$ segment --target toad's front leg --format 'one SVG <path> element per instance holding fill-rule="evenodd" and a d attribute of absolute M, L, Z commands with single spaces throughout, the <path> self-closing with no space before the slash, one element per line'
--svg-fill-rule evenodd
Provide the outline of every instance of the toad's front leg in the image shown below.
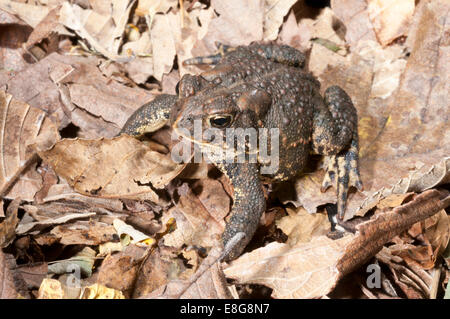
<path fill-rule="evenodd" d="M 139 136 L 148 133 L 154 132 L 168 123 L 173 106 L 179 97 L 172 95 L 163 94 L 158 96 L 150 102 L 143 105 L 132 114 L 123 127 L 119 134 L 119 135 L 123 133 L 133 136 Z"/>
<path fill-rule="evenodd" d="M 222 238 L 224 246 L 237 234 L 241 232 L 246 236 L 239 242 L 234 247 L 225 259 L 230 260 L 237 258 L 242 252 L 253 236 L 259 224 L 261 215 L 265 210 L 265 200 L 262 183 L 259 177 L 259 169 L 257 163 L 226 163 L 216 165 L 230 180 L 234 189 L 233 204 L 229 220 L 226 225 Z"/>

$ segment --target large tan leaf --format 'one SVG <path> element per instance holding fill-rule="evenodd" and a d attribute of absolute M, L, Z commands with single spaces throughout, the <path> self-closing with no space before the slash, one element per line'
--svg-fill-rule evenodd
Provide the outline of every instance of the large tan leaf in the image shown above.
<path fill-rule="evenodd" d="M 386 45 L 401 36 L 406 34 L 415 8 L 415 0 L 370 0 L 368 3 L 368 13 L 379 41 L 382 45 Z"/>
<path fill-rule="evenodd" d="M 265 3 L 264 26 L 264 40 L 274 40 L 277 38 L 279 29 L 282 23 L 283 23 L 283 19 L 289 11 L 289 9 L 298 1 L 294 0 L 282 0 L 284 1 L 276 0 L 266 0 Z"/>
<path fill-rule="evenodd" d="M 25 200 L 33 200 L 34 194 L 41 188 L 41 182 L 37 176 L 37 179 L 23 179 L 17 184 L 19 177 L 28 167 L 33 160 L 36 153 L 36 147 L 40 147 L 44 149 L 50 147 L 60 138 L 55 125 L 46 117 L 46 113 L 21 101 L 14 99 L 11 95 L 0 90 L 0 195 L 10 198 L 20 197 Z M 15 187 L 14 184 L 21 187 Z"/>
<path fill-rule="evenodd" d="M 133 199 L 148 199 L 158 203 L 158 197 L 153 188 L 162 188 L 182 170 L 184 165 L 173 162 L 169 155 L 164 155 L 153 151 L 143 143 L 129 136 L 124 135 L 113 139 L 86 140 L 80 139 L 66 139 L 59 142 L 50 150 L 39 154 L 46 162 L 50 164 L 58 175 L 65 178 L 74 189 L 81 194 L 115 198 L 121 197 Z"/>
<path fill-rule="evenodd" d="M 129 18 L 130 11 L 136 0 L 119 0 L 111 3 L 110 14 L 99 13 L 94 10 L 84 9 L 77 5 L 64 2 L 60 11 L 59 22 L 76 32 L 80 37 L 84 39 L 97 51 L 106 57 L 112 60 L 120 60 L 125 58 L 119 56 L 118 52 L 122 39 L 126 24 Z"/>
<path fill-rule="evenodd" d="M 232 262 L 224 270 L 226 276 L 235 279 L 240 283 L 253 283 L 266 285 L 273 289 L 272 296 L 276 298 L 316 298 L 328 294 L 340 278 L 357 268 L 382 249 L 383 245 L 418 221 L 423 220 L 435 214 L 450 204 L 450 197 L 441 198 L 444 194 L 435 190 L 429 190 L 415 197 L 412 201 L 387 212 L 375 215 L 368 221 L 357 225 L 355 234 L 348 234 L 336 241 L 324 236 L 315 237 L 308 243 L 299 242 L 293 246 L 287 244 L 274 242 L 244 255 Z"/>

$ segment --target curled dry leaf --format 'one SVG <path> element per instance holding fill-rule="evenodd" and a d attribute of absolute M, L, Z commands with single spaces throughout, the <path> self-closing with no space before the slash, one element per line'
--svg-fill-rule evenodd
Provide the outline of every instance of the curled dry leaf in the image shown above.
<path fill-rule="evenodd" d="M 290 208 L 286 208 L 288 215 L 276 221 L 277 227 L 281 229 L 288 237 L 287 243 L 292 246 L 300 242 L 308 242 L 315 236 L 325 235 L 330 231 L 331 227 L 330 223 L 326 214 L 320 213 L 310 214 L 305 209 L 301 208 L 294 210 Z"/>
<path fill-rule="evenodd" d="M 222 254 L 222 250 L 219 246 L 215 246 L 209 253 L 207 258 L 205 258 L 195 273 L 187 280 L 180 280 L 178 279 L 169 281 L 168 283 L 154 290 L 149 294 L 141 297 L 147 299 L 151 298 L 166 299 L 180 298 L 185 299 L 230 299 L 231 295 L 227 288 L 226 280 L 220 265 L 217 261 Z"/>
<path fill-rule="evenodd" d="M 59 22 L 77 33 L 82 38 L 86 40 L 95 50 L 111 60 L 118 61 L 130 60 L 126 57 L 122 57 L 117 54 L 121 43 L 127 21 L 128 22 L 130 11 L 136 0 L 120 0 L 112 2 L 109 14 L 99 13 L 94 10 L 88 9 L 83 9 L 76 4 L 71 4 L 67 2 L 63 2 L 59 15 Z"/>
<path fill-rule="evenodd" d="M 28 3 L 23 3 L 15 1 L 5 0 L 0 0 L 0 9 L 1 9 L 18 16 L 22 20 L 32 27 L 36 27 L 47 15 L 50 10 L 50 8 L 46 6 L 30 4 Z"/>
<path fill-rule="evenodd" d="M 0 224 L 0 249 L 6 247 L 13 241 L 15 237 L 16 231 L 15 231 L 19 221 L 17 214 L 21 199 L 19 198 L 11 202 L 8 206 L 6 213 L 6 217 Z"/>
<path fill-rule="evenodd" d="M 25 200 L 33 200 L 34 195 L 41 188 L 41 183 L 35 183 L 35 179 L 28 183 L 25 179 L 20 185 L 20 190 L 14 187 L 21 174 L 27 169 L 32 161 L 35 160 L 36 149 L 51 147 L 59 137 L 57 130 L 53 123 L 47 118 L 44 112 L 21 101 L 15 99 L 10 95 L 0 90 L 0 121 L 1 125 L 0 134 L 2 137 L 0 145 L 0 195 L 11 199 L 10 193 Z"/>
<path fill-rule="evenodd" d="M 107 287 L 102 285 L 96 284 L 84 288 L 82 293 L 80 297 L 80 299 L 125 299 L 125 297 L 121 291 L 110 288 Z"/>
<path fill-rule="evenodd" d="M 431 190 L 417 196 L 414 200 L 391 211 L 375 215 L 372 219 L 357 226 L 357 234 L 348 234 L 344 237 L 337 240 L 333 240 L 324 236 L 314 237 L 309 243 L 298 243 L 294 246 L 282 243 L 272 243 L 244 255 L 232 262 L 224 270 L 227 277 L 235 279 L 240 283 L 254 283 L 266 285 L 273 289 L 273 298 L 309 298 L 320 297 L 329 293 L 341 277 L 355 269 L 377 253 L 383 245 L 418 221 L 431 216 L 450 204 L 450 199 L 440 200 L 442 194 L 435 190 Z"/>
<path fill-rule="evenodd" d="M 126 296 L 130 296 L 134 287 L 142 259 L 145 257 L 146 249 L 132 245 L 126 247 L 123 251 L 107 256 L 104 260 L 98 272 L 97 283 L 123 292 Z"/>
<path fill-rule="evenodd" d="M 13 299 L 18 297 L 18 293 L 15 286 L 14 282 L 14 278 L 12 273 L 7 263 L 5 254 L 0 248 L 0 299 Z"/>
<path fill-rule="evenodd" d="M 161 189 L 171 181 L 183 169 L 184 165 L 175 163 L 171 160 L 170 155 L 165 155 L 152 151 L 143 143 L 129 136 L 124 135 L 113 139 L 84 140 L 80 139 L 65 139 L 58 143 L 50 150 L 39 154 L 55 171 L 59 176 L 64 177 L 73 188 L 81 194 L 112 198 L 147 199 L 157 203 L 158 197 L 153 188 Z"/>
<path fill-rule="evenodd" d="M 114 227 L 108 224 L 91 220 L 92 221 L 79 221 L 66 225 L 60 225 L 53 228 L 50 233 L 60 240 L 58 241 L 64 245 L 74 245 L 78 244 L 85 245 L 98 245 L 107 242 L 113 241 L 117 235 Z"/>
<path fill-rule="evenodd" d="M 173 247 L 181 248 L 184 245 L 196 245 L 204 247 L 212 247 L 217 237 L 220 237 L 224 230 L 225 222 L 218 216 L 213 216 L 217 211 L 212 209 L 210 213 L 185 182 L 178 190 L 180 196 L 178 201 L 175 206 L 169 210 L 167 214 L 163 215 L 162 221 L 165 223 L 171 218 L 175 219 L 177 223 L 177 229 L 164 237 L 164 244 Z"/>
<path fill-rule="evenodd" d="M 284 1 L 276 0 L 268 0 L 264 2 L 265 7 L 264 20 L 264 40 L 274 40 L 277 38 L 279 29 L 282 23 L 284 18 L 289 11 L 289 9 L 298 1 L 294 0 L 282 0 Z"/>
<path fill-rule="evenodd" d="M 397 38 L 406 34 L 415 8 L 415 0 L 370 0 L 368 2 L 368 6 L 367 10 L 375 32 L 380 43 L 384 46 L 390 43 Z"/>
<path fill-rule="evenodd" d="M 272 298 L 315 298 L 326 295 L 335 285 L 340 275 L 336 267 L 336 261 L 342 257 L 345 247 L 351 243 L 354 238 L 353 234 L 334 241 L 325 236 L 315 237 L 308 243 L 298 243 L 293 247 L 287 244 L 274 242 L 244 255 L 232 262 L 229 266 L 224 268 L 226 277 L 234 279 L 241 283 L 252 283 L 265 285 L 273 289 Z"/>
<path fill-rule="evenodd" d="M 345 37 L 346 43 L 352 47 L 357 45 L 361 41 L 369 40 L 376 41 L 377 39 L 367 11 L 367 0 L 331 0 L 331 7 L 336 16 L 342 21 L 346 28 Z"/>

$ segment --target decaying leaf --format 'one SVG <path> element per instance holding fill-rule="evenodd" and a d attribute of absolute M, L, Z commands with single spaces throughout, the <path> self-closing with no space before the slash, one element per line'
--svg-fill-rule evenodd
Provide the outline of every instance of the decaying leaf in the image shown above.
<path fill-rule="evenodd" d="M 122 291 L 126 296 L 130 296 L 135 284 L 137 275 L 139 270 L 139 266 L 142 260 L 145 256 L 146 249 L 132 245 L 126 247 L 123 251 L 107 256 L 104 260 L 98 272 L 97 283 Z"/>
<path fill-rule="evenodd" d="M 17 215 L 19 206 L 21 201 L 19 198 L 11 202 L 8 206 L 6 213 L 6 217 L 0 224 L 0 249 L 8 246 L 12 241 L 15 237 L 16 232 L 16 228 L 19 221 L 19 219 Z"/>
<path fill-rule="evenodd" d="M 14 283 L 14 279 L 11 271 L 6 261 L 6 256 L 0 248 L 0 299 L 13 299 L 19 297 Z"/>
<path fill-rule="evenodd" d="M 121 291 L 120 291 L 97 284 L 93 284 L 95 285 L 89 286 L 84 288 L 82 294 L 81 293 L 80 299 L 125 299 L 125 298 Z"/>
<path fill-rule="evenodd" d="M 294 246 L 274 242 L 255 250 L 240 257 L 224 269 L 225 275 L 230 278 L 236 279 L 241 283 L 252 283 L 263 284 L 273 289 L 272 296 L 278 298 L 316 298 L 328 294 L 342 276 L 350 272 L 376 254 L 383 246 L 395 236 L 404 231 L 416 222 L 433 215 L 450 203 L 448 198 L 443 201 L 439 200 L 442 195 L 438 191 L 430 190 L 418 196 L 412 201 L 386 213 L 380 213 L 370 220 L 357 226 L 357 234 L 348 234 L 342 238 L 335 240 L 323 236 L 315 237 L 308 243 L 298 243 Z"/>
<path fill-rule="evenodd" d="M 125 59 L 117 54 L 121 43 L 122 38 L 131 8 L 136 0 L 122 0 L 120 1 L 114 1 L 111 5 L 111 9 L 110 14 L 106 15 L 98 13 L 94 10 L 87 9 L 83 9 L 76 4 L 71 4 L 64 2 L 60 11 L 59 17 L 59 21 L 68 28 L 74 30 L 80 37 L 84 39 L 97 51 L 109 59 L 118 61 Z"/>
<path fill-rule="evenodd" d="M 402 35 L 405 35 L 415 9 L 415 0 L 372 0 L 368 2 L 368 13 L 378 39 L 382 45 L 386 45 Z"/>
<path fill-rule="evenodd" d="M 140 199 L 148 199 L 157 203 L 159 198 L 153 189 L 162 188 L 182 170 L 184 165 L 173 162 L 170 157 L 150 150 L 146 145 L 129 136 L 122 136 L 114 139 L 84 140 L 80 139 L 68 140 L 63 140 L 52 149 L 48 151 L 39 153 L 41 157 L 52 166 L 59 176 L 64 177 L 75 190 L 82 194 L 99 196 L 112 198 L 117 197 Z"/>
<path fill-rule="evenodd" d="M 206 210 L 202 203 L 193 193 L 189 188 L 187 184 L 183 184 L 179 189 L 179 200 L 175 207 L 171 208 L 163 217 L 161 221 L 165 222 L 170 218 L 174 218 L 177 222 L 177 228 L 173 233 L 167 234 L 164 238 L 164 244 L 173 247 L 180 247 L 183 245 L 198 245 L 204 247 L 212 247 L 217 237 L 221 235 L 224 229 L 224 220 L 218 220 Z"/>
<path fill-rule="evenodd" d="M 297 1 L 295 0 L 286 0 L 282 1 L 276 0 L 269 0 L 265 2 L 264 27 L 264 40 L 275 40 L 278 35 L 278 31 L 283 21 L 283 19 L 287 14 L 292 5 Z"/>
<path fill-rule="evenodd" d="M 60 243 L 66 245 L 82 244 L 87 245 L 99 245 L 99 244 L 112 241 L 117 234 L 113 226 L 108 224 L 91 220 L 92 221 L 79 221 L 66 225 L 60 225 L 53 228 L 50 233 L 51 234 L 58 238 Z"/>
<path fill-rule="evenodd" d="M 95 261 L 95 257 L 96 253 L 93 249 L 89 247 L 85 247 L 84 249 L 72 257 L 68 259 L 55 262 L 48 265 L 48 272 L 56 274 L 74 273 L 80 274 L 87 277 L 90 277 L 92 273 L 92 269 Z"/>
<path fill-rule="evenodd" d="M 20 197 L 24 200 L 33 200 L 34 195 L 39 189 L 41 185 L 36 185 L 30 184 L 31 190 L 26 187 L 22 184 L 20 189 L 14 189 L 14 185 L 17 181 L 22 173 L 27 169 L 32 161 L 35 160 L 36 148 L 40 148 L 45 149 L 52 146 L 59 137 L 59 135 L 53 123 L 46 117 L 44 112 L 36 108 L 32 107 L 21 101 L 14 99 L 11 95 L 0 90 L 0 117 L 2 141 L 0 147 L 0 195 L 10 199 L 8 192 L 14 192 L 15 197 Z M 26 179 L 23 183 L 27 184 Z"/>
<path fill-rule="evenodd" d="M 305 209 L 301 208 L 294 210 L 290 208 L 286 208 L 288 215 L 276 221 L 277 227 L 281 229 L 288 237 L 287 243 L 293 246 L 300 242 L 309 242 L 312 238 L 314 236 L 326 235 L 330 230 L 331 226 L 326 215 L 322 213 L 309 214 Z"/>
<path fill-rule="evenodd" d="M 170 298 L 205 299 L 230 299 L 231 295 L 226 286 L 226 281 L 221 268 L 217 260 L 223 251 L 217 246 L 213 248 L 194 274 L 189 279 L 185 280 L 175 279 L 160 287 L 149 294 L 142 296 L 142 298 L 153 298 L 166 299 Z"/>

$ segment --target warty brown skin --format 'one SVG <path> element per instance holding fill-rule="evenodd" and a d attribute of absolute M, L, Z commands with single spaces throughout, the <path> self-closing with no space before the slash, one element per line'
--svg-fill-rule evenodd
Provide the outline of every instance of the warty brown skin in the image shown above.
<path fill-rule="evenodd" d="M 216 162 L 217 167 L 230 179 L 234 189 L 233 207 L 222 238 L 225 245 L 239 232 L 246 233 L 245 238 L 232 250 L 226 259 L 231 260 L 240 255 L 252 237 L 258 226 L 260 218 L 265 209 L 265 202 L 261 177 L 266 181 L 278 181 L 291 179 L 304 169 L 311 153 L 329 156 L 327 174 L 324 180 L 323 189 L 333 185 L 337 188 L 339 218 L 343 217 L 349 187 L 354 186 L 362 190 L 358 167 L 358 150 L 357 113 L 349 97 L 341 88 L 334 86 L 327 89 L 323 98 L 320 94 L 320 84 L 311 74 L 303 69 L 305 59 L 302 53 L 291 47 L 272 44 L 253 44 L 235 48 L 221 47 L 221 53 L 215 56 L 190 59 L 185 64 L 216 64 L 214 68 L 197 76 L 185 75 L 178 84 L 178 96 L 164 95 L 138 109 L 127 122 L 121 132 L 136 136 L 159 128 L 162 122 L 171 124 L 174 130 L 186 129 L 193 135 L 194 120 L 202 120 L 203 129 L 210 128 L 216 118 L 227 125 L 219 129 L 234 128 L 279 128 L 279 169 L 275 173 L 262 176 L 260 172 L 261 164 L 247 161 L 243 163 Z M 193 140 L 193 142 L 204 146 L 209 144 L 206 140 Z"/>

